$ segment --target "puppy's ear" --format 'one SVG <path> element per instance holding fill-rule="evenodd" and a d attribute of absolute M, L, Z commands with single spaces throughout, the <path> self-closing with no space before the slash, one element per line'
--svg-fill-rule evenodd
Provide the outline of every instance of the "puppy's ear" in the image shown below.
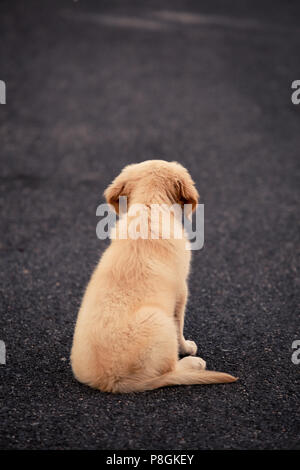
<path fill-rule="evenodd" d="M 185 175 L 185 176 L 177 180 L 177 186 L 179 203 L 183 206 L 186 204 L 188 204 L 192 205 L 192 212 L 194 211 L 198 202 L 199 196 L 198 192 L 193 181 L 189 175 Z"/>
<path fill-rule="evenodd" d="M 113 205 L 113 206 L 118 215 L 119 213 L 119 200 L 120 196 L 128 196 L 127 192 L 126 191 L 126 181 L 119 175 L 107 188 L 104 192 L 104 195 L 106 199 L 107 203 Z"/>

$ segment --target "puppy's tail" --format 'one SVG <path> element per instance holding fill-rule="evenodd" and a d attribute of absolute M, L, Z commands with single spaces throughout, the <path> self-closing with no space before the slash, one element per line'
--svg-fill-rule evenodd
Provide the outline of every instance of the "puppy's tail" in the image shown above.
<path fill-rule="evenodd" d="M 213 384 L 222 383 L 229 383 L 237 381 L 239 379 L 227 373 L 213 371 L 201 370 L 173 370 L 158 377 L 144 381 L 135 381 L 127 384 L 123 383 L 123 387 L 119 388 L 118 392 L 136 392 L 156 389 L 161 387 L 179 385 Z"/>
<path fill-rule="evenodd" d="M 165 386 L 180 385 L 210 384 L 235 382 L 237 379 L 229 374 L 221 372 L 201 370 L 202 371 L 190 370 L 185 370 L 183 371 L 173 371 L 165 374 L 157 378 L 153 379 L 149 381 L 144 385 L 148 388 L 145 388 L 149 390 Z"/>

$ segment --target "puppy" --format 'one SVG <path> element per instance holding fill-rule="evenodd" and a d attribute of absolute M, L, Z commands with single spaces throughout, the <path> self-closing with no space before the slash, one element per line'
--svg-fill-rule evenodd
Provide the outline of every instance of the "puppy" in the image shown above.
<path fill-rule="evenodd" d="M 168 240 L 162 236 L 162 224 L 149 228 L 148 235 L 156 235 L 137 239 L 116 237 L 104 253 L 90 280 L 85 293 L 76 323 L 71 354 L 71 362 L 74 375 L 81 382 L 105 392 L 121 393 L 150 390 L 165 386 L 191 384 L 204 384 L 233 382 L 237 379 L 229 374 L 205 370 L 206 364 L 204 360 L 195 356 L 198 346 L 192 341 L 186 340 L 183 335 L 185 307 L 188 293 L 187 280 L 190 263 L 191 251 L 186 249 L 187 237 L 176 238 L 172 229 Z M 127 196 L 129 221 L 135 221 L 136 216 L 129 213 L 135 203 L 143 204 L 147 212 L 152 204 L 165 204 L 167 208 L 175 204 L 190 204 L 194 211 L 198 200 L 198 193 L 187 170 L 178 163 L 159 160 L 150 160 L 142 163 L 127 166 L 106 190 L 104 194 L 108 203 L 118 212 L 120 196 Z M 115 228 L 115 235 L 123 228 L 125 218 L 121 216 Z M 187 356 L 179 360 L 179 354 Z M 146 216 L 150 219 L 150 211 Z"/>

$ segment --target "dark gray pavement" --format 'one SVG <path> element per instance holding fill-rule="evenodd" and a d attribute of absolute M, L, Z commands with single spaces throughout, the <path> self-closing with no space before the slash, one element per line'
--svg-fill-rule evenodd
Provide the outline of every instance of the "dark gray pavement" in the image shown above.
<path fill-rule="evenodd" d="M 300 78 L 300 7 L 297 1 L 112 1 L 1 1 L 0 5 L 0 78 L 7 84 L 7 104 L 0 106 L 1 209 L 0 336 L 7 348 L 7 365 L 0 365 L 0 449 L 300 449 L 299 424 L 299 366 L 291 362 L 293 340 L 300 339 L 299 302 L 300 279 L 296 256 L 299 251 L 299 187 L 300 107 L 291 103 L 291 82 Z M 236 374 L 241 380 L 231 385 L 174 387 L 135 395 L 107 395 L 85 387 L 74 380 L 68 363 L 74 325 L 84 288 L 99 256 L 108 243 L 96 239 L 96 208 L 102 200 L 103 190 L 125 164 L 153 158 L 179 161 L 191 171 L 205 205 L 205 249 L 194 253 L 185 331 L 186 337 L 195 340 L 209 367 Z"/>

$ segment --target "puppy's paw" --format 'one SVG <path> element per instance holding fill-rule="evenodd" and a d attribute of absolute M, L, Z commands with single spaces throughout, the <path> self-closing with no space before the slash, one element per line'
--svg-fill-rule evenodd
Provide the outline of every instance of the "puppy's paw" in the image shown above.
<path fill-rule="evenodd" d="M 201 369 L 205 370 L 206 368 L 206 362 L 205 360 L 201 358 L 197 358 L 198 360 L 198 364 L 200 368 Z"/>
<path fill-rule="evenodd" d="M 205 370 L 206 368 L 206 361 L 201 358 L 197 357 L 192 357 L 190 356 L 183 359 L 181 360 L 184 361 L 184 364 L 187 364 L 190 368 L 200 370 L 198 369 Z"/>
<path fill-rule="evenodd" d="M 186 340 L 183 343 L 180 348 L 180 353 L 186 355 L 192 355 L 192 356 L 196 355 L 197 351 L 197 346 L 195 342 L 194 341 Z"/>

